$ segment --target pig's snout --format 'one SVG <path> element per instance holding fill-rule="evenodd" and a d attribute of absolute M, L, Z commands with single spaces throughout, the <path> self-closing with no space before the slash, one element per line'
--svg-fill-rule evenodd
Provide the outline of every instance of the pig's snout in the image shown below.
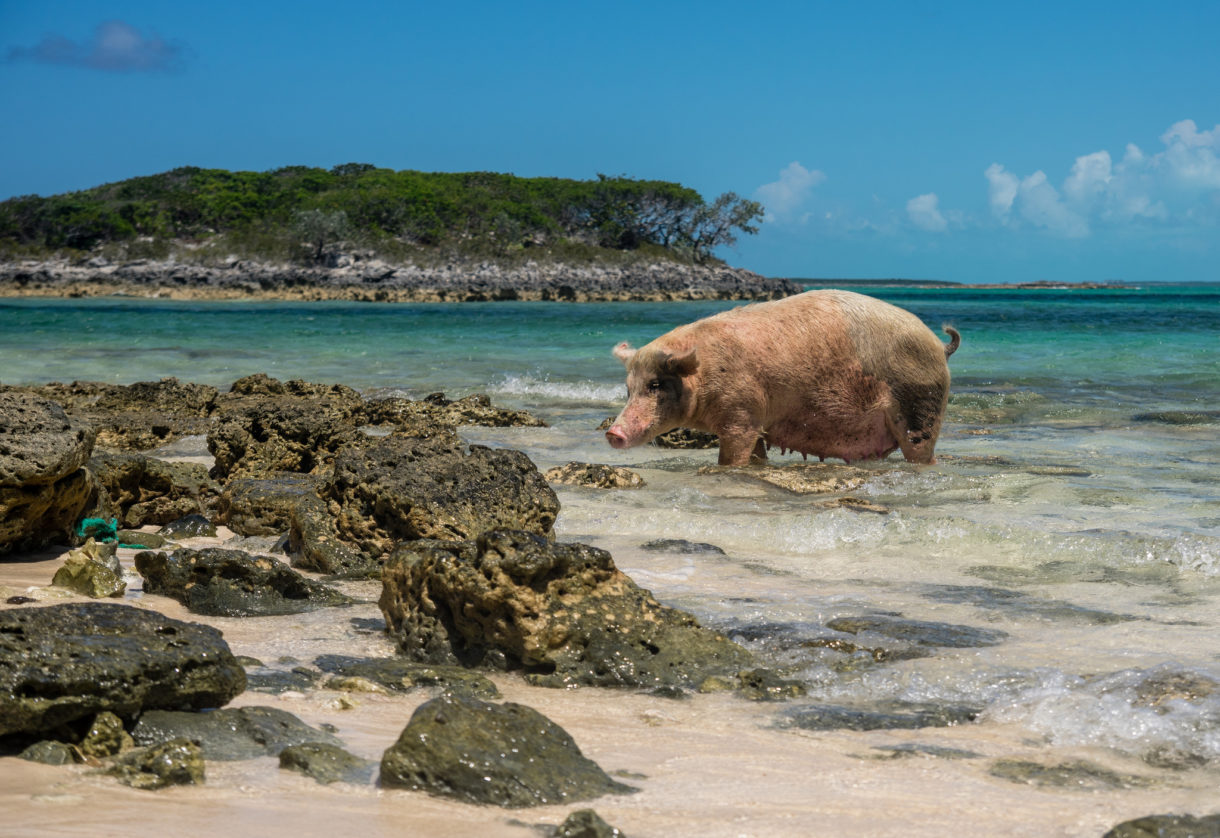
<path fill-rule="evenodd" d="M 610 446 L 616 449 L 623 449 L 629 447 L 629 441 L 627 437 L 619 426 L 615 425 L 606 431 L 605 436 Z"/>

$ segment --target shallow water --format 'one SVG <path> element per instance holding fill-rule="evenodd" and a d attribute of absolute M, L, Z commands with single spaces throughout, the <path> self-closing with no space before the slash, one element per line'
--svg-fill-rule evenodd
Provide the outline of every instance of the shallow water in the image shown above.
<path fill-rule="evenodd" d="M 952 361 L 954 392 L 936 466 L 915 468 L 895 458 L 871 465 L 851 495 L 888 509 L 887 515 L 830 508 L 738 473 L 699 473 L 715 453 L 609 449 L 595 426 L 620 407 L 623 371 L 607 350 L 620 339 L 638 343 L 727 304 L 516 304 L 408 305 L 175 303 L 151 300 L 0 300 L 0 371 L 6 384 L 92 378 L 125 383 L 169 376 L 223 386 L 250 372 L 346 383 L 369 392 L 489 392 L 497 403 L 532 410 L 552 424 L 545 429 L 462 429 L 468 441 L 523 449 L 543 469 L 575 460 L 631 466 L 648 481 L 643 490 L 560 490 L 559 537 L 607 547 L 622 569 L 664 602 L 693 612 L 807 683 L 810 696 L 783 704 L 758 704 L 720 695 L 676 701 L 595 690 L 549 692 L 499 677 L 504 694 L 552 716 L 605 769 L 631 772 L 638 795 L 601 798 L 592 806 L 629 835 L 935 835 L 950 827 L 977 835 L 1099 835 L 1119 820 L 1165 810 L 1205 814 L 1220 809 L 1220 654 L 1215 640 L 1220 598 L 1220 286 L 1167 286 L 1136 290 L 1068 291 L 877 290 L 934 326 L 952 322 L 964 338 Z M 272 760 L 216 766 L 206 787 L 145 795 L 81 773 L 2 759 L 3 809 L 16 834 L 82 834 L 94 818 L 151 835 L 186 814 L 203 835 L 224 829 L 289 835 L 359 830 L 368 834 L 536 834 L 510 821 L 556 823 L 578 805 L 512 813 L 446 803 L 412 793 L 321 786 L 277 771 Z M 268 621 L 216 620 L 236 652 L 273 662 L 285 654 L 307 662 L 320 653 L 388 654 L 387 641 L 350 620 L 377 617 L 375 585 L 358 608 Z M 360 697 L 355 709 L 340 709 L 337 693 L 276 697 L 249 692 L 238 701 L 282 706 L 315 723 L 332 722 L 355 752 L 377 759 L 424 696 Z M 815 730 L 795 726 L 804 711 L 824 705 L 909 714 L 919 708 L 968 708 L 976 720 L 946 727 L 899 730 Z M 1134 780 L 1119 788 L 1098 774 L 1059 788 L 1022 784 L 997 776 L 1006 758 L 1055 764 L 1082 759 Z M 948 625 L 946 644 L 879 662 L 860 650 L 894 645 L 889 631 L 904 620 Z M 56 559 L 0 565 L 0 583 L 17 590 L 48 584 Z M 724 552 L 655 552 L 642 546 L 659 537 L 714 544 Z M 841 619 L 871 619 L 871 629 L 848 635 L 827 625 Z M 130 600 L 180 617 L 176 603 L 132 593 Z M 992 645 L 959 645 L 983 635 Z"/>

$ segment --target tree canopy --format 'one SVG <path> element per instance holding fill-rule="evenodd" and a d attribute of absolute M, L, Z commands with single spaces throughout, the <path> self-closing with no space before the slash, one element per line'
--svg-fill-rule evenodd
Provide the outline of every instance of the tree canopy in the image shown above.
<path fill-rule="evenodd" d="M 0 203 L 0 242 L 32 247 L 87 250 L 103 244 L 141 238 L 201 241 L 220 234 L 251 233 L 293 236 L 319 260 L 328 241 L 358 233 L 365 242 L 390 241 L 421 249 L 500 251 L 566 242 L 618 250 L 633 250 L 649 245 L 695 261 L 707 261 L 717 247 L 733 244 L 738 233 L 755 234 L 763 206 L 728 192 L 707 203 L 697 191 L 676 183 L 597 175 L 597 179 L 526 178 L 492 172 L 436 173 L 378 168 L 370 164 L 350 163 L 329 169 L 291 166 L 261 173 L 187 167 L 51 197 L 21 196 Z"/>

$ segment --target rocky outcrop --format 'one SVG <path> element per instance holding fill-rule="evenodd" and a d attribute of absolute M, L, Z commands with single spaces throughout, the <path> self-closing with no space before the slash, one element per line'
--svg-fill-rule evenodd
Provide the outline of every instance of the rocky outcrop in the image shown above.
<path fill-rule="evenodd" d="M 193 613 L 215 616 L 263 616 L 298 613 L 324 607 L 352 604 L 350 598 L 327 586 L 306 578 L 278 560 L 221 548 L 194 550 L 182 548 L 171 553 L 146 551 L 136 554 L 135 567 L 144 578 L 144 593 L 169 596 L 182 603 Z"/>
<path fill-rule="evenodd" d="M 562 466 L 553 468 L 544 473 L 547 481 L 555 484 L 600 488 L 642 488 L 646 483 L 639 474 L 626 468 L 606 465 L 575 462 L 570 462 Z"/>
<path fill-rule="evenodd" d="M 421 541 L 402 545 L 385 564 L 380 604 L 389 631 L 406 657 L 425 662 L 524 669 L 531 683 L 546 686 L 592 685 L 670 689 L 695 688 L 712 677 L 732 679 L 754 664 L 751 654 L 717 633 L 701 627 L 692 615 L 663 606 L 616 568 L 608 552 L 580 544 L 554 544 L 537 535 L 516 531 L 491 531 L 472 541 Z"/>
<path fill-rule="evenodd" d="M 33 550 L 52 543 L 67 543 L 91 493 L 92 485 L 85 467 L 92 451 L 95 435 L 90 427 L 70 419 L 59 404 L 27 393 L 10 391 L 0 393 L 0 555 L 13 551 Z"/>
<path fill-rule="evenodd" d="M 91 722 L 98 713 L 108 710 L 129 721 L 150 708 L 193 710 L 222 706 L 245 688 L 245 673 L 216 629 L 172 619 L 153 612 L 111 603 L 76 603 L 0 611 L 0 735 L 27 734 L 53 738 L 62 727 Z"/>
<path fill-rule="evenodd" d="M 352 422 L 351 410 L 359 407 L 358 396 L 356 406 L 293 396 L 250 397 L 225 408 L 208 434 L 207 445 L 215 460 L 211 475 L 221 480 L 239 477 L 269 478 L 284 472 L 314 474 L 328 469 L 338 451 L 346 446 L 359 443 L 363 436 Z"/>
<path fill-rule="evenodd" d="M 546 427 L 546 423 L 526 412 L 500 408 L 492 405 L 487 394 L 474 394 L 455 401 L 449 400 L 444 393 L 434 393 L 422 399 L 414 400 L 394 397 L 370 400 L 365 406 L 364 415 L 369 424 L 392 424 L 410 436 L 429 436 L 428 430 L 440 426 L 476 425 L 490 427 Z"/>
<path fill-rule="evenodd" d="M 316 497 L 317 480 L 311 476 L 286 474 L 275 478 L 235 478 L 227 483 L 218 500 L 216 511 L 216 522 L 243 536 L 265 536 L 283 534 L 290 529 L 294 511 L 303 500 Z"/>
<path fill-rule="evenodd" d="M 408 788 L 467 802 L 514 808 L 586 800 L 610 793 L 628 793 L 635 790 L 610 778 L 600 767 L 584 756 L 569 734 L 537 711 L 517 703 L 491 704 L 473 698 L 446 694 L 420 705 L 395 744 L 384 752 L 379 778 L 383 786 Z"/>
<path fill-rule="evenodd" d="M 294 299 L 298 300 L 431 301 L 544 300 L 569 301 L 766 300 L 800 293 L 801 287 L 789 280 L 767 278 L 749 271 L 721 265 L 700 265 L 666 261 L 626 264 L 501 263 L 455 259 L 442 265 L 393 265 L 376 259 L 337 258 L 335 268 L 308 268 L 234 261 L 219 267 L 141 260 L 112 265 L 95 259 L 84 265 L 61 261 L 0 263 L 0 295 L 98 296 L 119 294 L 187 299 Z"/>
<path fill-rule="evenodd" d="M 97 511 L 104 517 L 117 519 L 120 527 L 136 529 L 149 524 L 163 525 L 188 515 L 204 513 L 214 502 L 220 488 L 209 476 L 207 467 L 197 463 L 168 462 L 137 453 L 101 453 L 89 460 L 89 468 L 97 480 L 104 495 L 100 500 Z"/>

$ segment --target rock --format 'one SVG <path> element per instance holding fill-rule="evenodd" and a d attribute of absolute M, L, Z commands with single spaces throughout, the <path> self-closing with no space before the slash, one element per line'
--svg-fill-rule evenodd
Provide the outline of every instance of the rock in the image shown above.
<path fill-rule="evenodd" d="M 322 655 L 315 660 L 315 665 L 324 671 L 343 676 L 364 678 L 395 691 L 404 692 L 425 687 L 439 687 L 449 692 L 458 692 L 482 699 L 493 699 L 501 697 L 495 684 L 483 675 L 461 667 L 436 664 L 424 664 L 396 658 L 360 658 L 338 655 Z"/>
<path fill-rule="evenodd" d="M 259 665 L 254 672 L 247 668 L 247 690 L 275 694 L 279 694 L 290 691 L 302 692 L 316 688 L 323 674 L 304 667 L 295 667 L 289 671 L 276 670 Z"/>
<path fill-rule="evenodd" d="M 91 481 L 84 467 L 92 451 L 95 435 L 92 429 L 69 419 L 59 404 L 26 393 L 10 391 L 0 393 L 0 554 L 38 549 L 52 543 L 68 543 L 91 492 Z"/>
<path fill-rule="evenodd" d="M 83 761 L 84 757 L 76 747 L 54 740 L 42 740 L 27 747 L 17 755 L 22 759 L 54 766 L 70 764 Z"/>
<path fill-rule="evenodd" d="M 805 687 L 798 682 L 782 678 L 772 671 L 766 669 L 756 668 L 737 672 L 735 688 L 739 690 L 743 697 L 755 701 L 782 701 L 807 695 Z"/>
<path fill-rule="evenodd" d="M 117 517 L 122 528 L 137 528 L 152 524 L 164 525 L 189 515 L 202 513 L 218 494 L 219 488 L 209 476 L 206 467 L 197 463 L 166 462 L 142 454 L 128 453 L 102 453 L 94 456 L 89 462 L 89 467 L 106 493 L 109 504 L 100 506 L 105 515 Z"/>
<path fill-rule="evenodd" d="M 279 764 L 282 769 L 297 771 L 311 777 L 320 783 L 346 782 L 356 784 L 370 784 L 374 778 L 377 768 L 375 763 L 355 756 L 339 747 L 328 743 L 309 742 L 286 747 L 279 753 Z"/>
<path fill-rule="evenodd" d="M 832 619 L 825 626 L 835 631 L 856 635 L 869 633 L 919 646 L 954 648 L 984 647 L 997 645 L 1009 636 L 1001 630 L 985 629 L 960 625 L 905 619 L 886 616 L 869 616 L 865 617 L 845 617 Z"/>
<path fill-rule="evenodd" d="M 315 495 L 306 495 L 291 509 L 286 549 L 292 556 L 293 566 L 346 578 L 378 578 L 381 573 L 381 563 L 343 541 L 339 534 L 335 520 L 330 514 L 327 504 Z"/>
<path fill-rule="evenodd" d="M 698 469 L 700 474 L 733 474 L 772 485 L 797 494 L 827 494 L 852 491 L 860 487 L 872 475 L 869 471 L 849 466 L 817 463 L 795 463 L 782 466 L 756 465 L 742 467 L 730 466 L 709 466 Z"/>
<path fill-rule="evenodd" d="M 1158 411 L 1160 412 L 1141 413 L 1132 417 L 1132 421 L 1144 423 L 1156 423 L 1182 426 L 1187 425 L 1220 424 L 1220 411 Z"/>
<path fill-rule="evenodd" d="M 146 551 L 136 554 L 135 567 L 145 579 L 144 593 L 169 596 L 184 604 L 193 613 L 215 616 L 262 616 L 298 613 L 324 607 L 352 604 L 353 600 L 333 589 L 305 577 L 278 560 L 221 548 L 189 549 L 181 548 L 171 553 Z"/>
<path fill-rule="evenodd" d="M 317 479 L 309 476 L 286 475 L 268 479 L 238 478 L 229 481 L 220 496 L 217 507 L 216 522 L 243 536 L 265 536 L 287 532 L 290 528 L 294 508 L 303 498 L 316 496 Z"/>
<path fill-rule="evenodd" d="M 216 628 L 171 619 L 154 612 L 111 603 L 72 603 L 45 607 L 0 610 L 0 735 L 50 733 L 108 710 L 128 721 L 147 709 L 202 709 L 222 706 L 245 688 L 245 675 Z"/>
<path fill-rule="evenodd" d="M 653 688 L 694 687 L 713 675 L 733 676 L 754 664 L 751 654 L 719 634 L 701 627 L 692 615 L 663 606 L 616 568 L 608 552 L 580 544 L 553 544 L 538 535 L 517 531 L 491 531 L 470 542 L 423 541 L 404 545 L 386 562 L 380 605 L 390 633 L 406 656 L 422 662 L 524 669 L 531 683 L 547 686 L 597 685 Z"/>
<path fill-rule="evenodd" d="M 121 529 L 116 532 L 117 541 L 124 546 L 133 547 L 142 547 L 148 549 L 157 549 L 163 547 L 167 543 L 165 537 L 159 534 L 127 529 Z"/>
<path fill-rule="evenodd" d="M 200 746 L 186 738 L 179 738 L 145 749 L 130 752 L 122 757 L 107 773 L 117 777 L 122 783 L 142 790 L 153 790 L 172 785 L 202 784 L 205 779 L 205 768 Z"/>
<path fill-rule="evenodd" d="M 218 534 L 216 528 L 205 516 L 198 514 L 191 514 L 171 521 L 163 526 L 158 532 L 164 539 L 177 540 L 200 537 L 214 537 Z"/>
<path fill-rule="evenodd" d="M 592 809 L 583 809 L 572 813 L 552 832 L 553 838 L 627 838 L 620 830 L 610 825 Z"/>
<path fill-rule="evenodd" d="M 988 772 L 994 776 L 1011 781 L 1035 786 L 1090 791 L 1138 788 L 1148 787 L 1152 784 L 1150 778 L 1119 773 L 1085 760 L 1071 760 L 1052 765 L 1017 759 L 1001 759 L 993 762 Z"/>
<path fill-rule="evenodd" d="M 781 727 L 792 727 L 814 731 L 837 730 L 904 730 L 951 726 L 973 721 L 982 712 L 981 708 L 958 705 L 941 705 L 897 702 L 877 709 L 864 709 L 832 705 L 806 705 L 788 710 L 778 723 Z"/>
<path fill-rule="evenodd" d="M 335 514 L 339 535 L 372 559 L 381 560 L 401 542 L 422 539 L 467 539 L 493 528 L 513 528 L 544 535 L 550 532 L 559 510 L 558 498 L 529 458 L 519 451 L 470 446 L 467 450 L 453 437 L 422 439 L 392 435 L 364 447 L 347 448 L 336 457 L 333 477 L 318 492 Z"/>
<path fill-rule="evenodd" d="M 678 428 L 662 434 L 655 438 L 653 442 L 657 447 L 670 449 L 693 450 L 711 449 L 719 447 L 719 439 L 716 434 L 708 432 L 684 428 Z"/>
<path fill-rule="evenodd" d="M 563 466 L 550 469 L 544 475 L 548 482 L 557 484 L 601 488 L 642 488 L 646 483 L 639 474 L 628 469 L 601 464 L 591 464 L 575 462 L 570 462 Z"/>
<path fill-rule="evenodd" d="M 96 428 L 98 448 L 116 451 L 143 451 L 163 445 L 179 437 L 206 433 L 208 417 L 215 405 L 218 391 L 211 386 L 180 382 L 175 378 L 166 378 L 156 382 L 138 382 L 127 386 L 96 382 L 74 382 L 69 385 L 55 383 L 33 389 L 39 393 L 62 404 L 72 416 Z"/>
<path fill-rule="evenodd" d="M 820 502 L 816 505 L 825 508 L 839 508 L 854 512 L 870 513 L 884 515 L 888 515 L 890 510 L 883 506 L 854 497 L 847 496 Z"/>
<path fill-rule="evenodd" d="M 567 732 L 533 709 L 515 703 L 491 704 L 468 697 L 445 694 L 418 707 L 395 744 L 385 751 L 381 762 L 380 779 L 383 786 L 410 788 L 475 804 L 491 804 L 509 808 L 561 803 L 589 799 L 609 793 L 626 793 L 635 790 L 615 781 L 584 755 Z"/>
<path fill-rule="evenodd" d="M 278 755 L 284 748 L 308 742 L 324 743 L 337 746 L 341 744 L 333 735 L 307 725 L 294 715 L 275 708 L 250 706 L 238 708 L 225 708 L 206 713 L 195 713 L 159 710 L 144 713 L 131 732 L 138 745 L 147 746 L 184 738 L 200 743 L 204 757 L 211 760 L 230 761 Z"/>
<path fill-rule="evenodd" d="M 1164 814 L 1147 816 L 1123 822 L 1106 832 L 1102 838 L 1220 838 L 1220 814 L 1201 816 L 1174 814 Z"/>
<path fill-rule="evenodd" d="M 641 549 L 653 552 L 684 554 L 705 554 L 726 555 L 723 549 L 713 544 L 701 542 L 693 542 L 683 539 L 655 539 L 640 545 Z"/>
<path fill-rule="evenodd" d="M 68 589 L 92 598 L 113 597 L 122 596 L 126 589 L 119 561 L 115 555 L 114 545 L 99 545 L 90 538 L 81 548 L 70 551 L 64 563 L 55 573 L 51 585 Z"/>
<path fill-rule="evenodd" d="M 547 427 L 546 423 L 526 412 L 494 407 L 486 394 L 474 394 L 456 401 L 448 400 L 443 393 L 434 393 L 419 401 L 401 398 L 377 399 L 366 403 L 364 414 L 368 424 L 394 424 L 412 435 L 431 426 L 451 426 L 472 425 L 492 427 Z"/>
<path fill-rule="evenodd" d="M 81 741 L 80 750 L 86 757 L 106 757 L 115 755 L 134 746 L 134 740 L 126 731 L 122 720 L 112 712 L 104 711 L 96 716 L 92 725 Z"/>

